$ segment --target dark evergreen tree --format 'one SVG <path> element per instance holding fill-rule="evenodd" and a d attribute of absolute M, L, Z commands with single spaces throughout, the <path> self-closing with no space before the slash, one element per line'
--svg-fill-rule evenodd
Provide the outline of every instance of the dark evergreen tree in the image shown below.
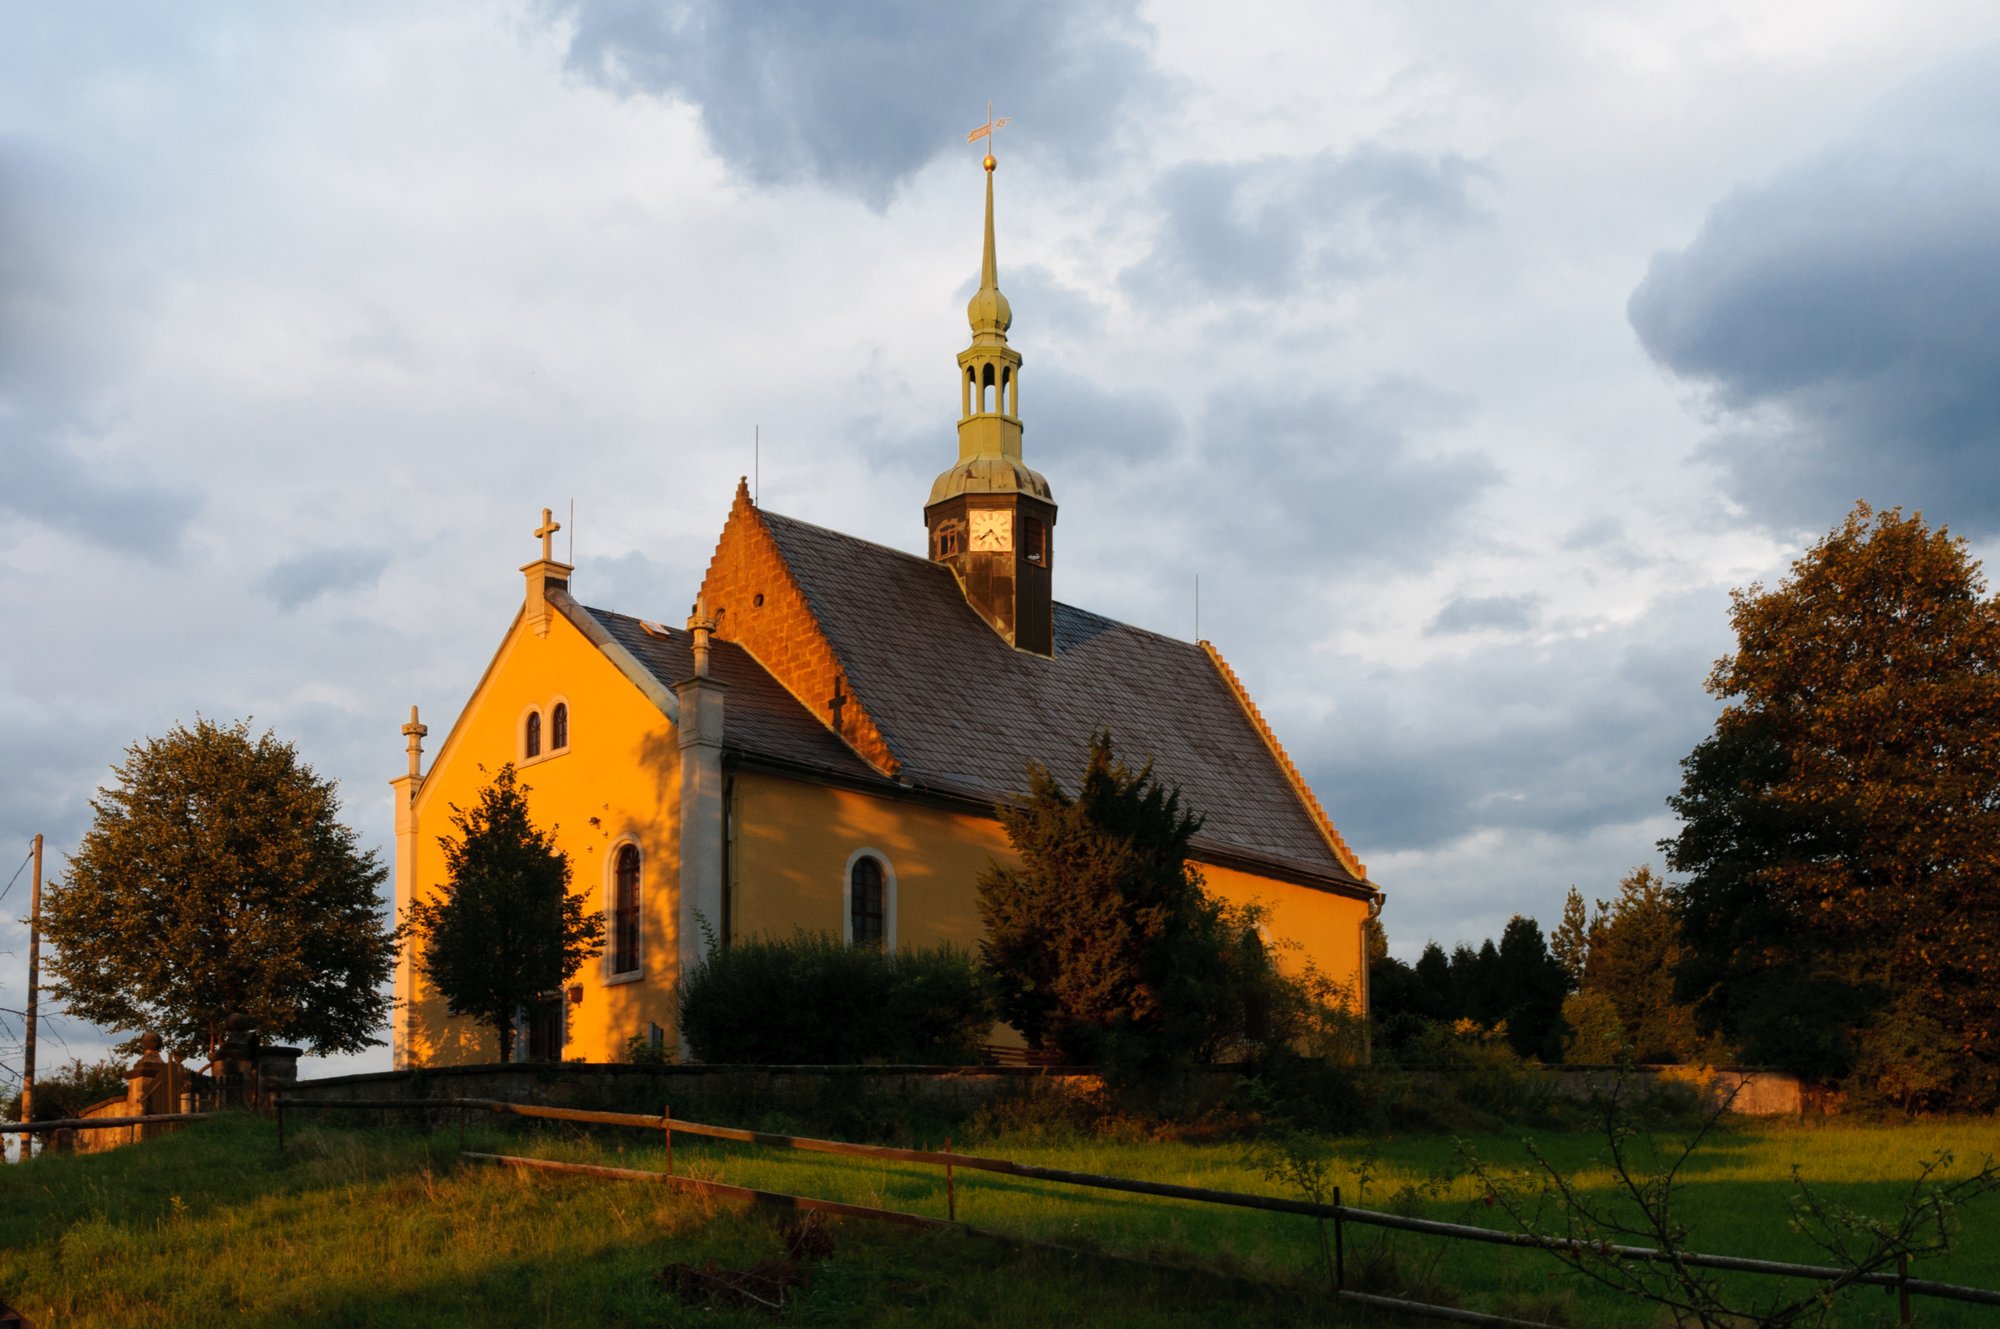
<path fill-rule="evenodd" d="M 434 898 L 413 902 L 409 910 L 412 929 L 422 941 L 421 965 L 426 978 L 446 1000 L 449 1013 L 473 1017 L 494 1030 L 503 1062 L 511 1060 L 516 1018 L 525 1007 L 553 996 L 583 963 L 603 951 L 603 919 L 568 889 L 572 868 L 550 833 L 536 826 L 512 764 L 503 765 L 471 809 L 451 808 L 451 822 L 460 835 L 440 837 L 448 879 Z"/>
<path fill-rule="evenodd" d="M 1439 943 L 1427 942 L 1414 968 L 1418 983 L 1420 1004 L 1414 1005 L 1412 1010 L 1428 1019 L 1448 1022 L 1457 1018 L 1461 1013 L 1459 998 L 1454 982 L 1451 961 Z"/>
<path fill-rule="evenodd" d="M 1561 1011 L 1568 984 L 1561 964 L 1550 953 L 1537 921 L 1516 914 L 1505 927 L 1497 951 L 1497 982 L 1505 1006 L 1504 1013 L 1510 1045 L 1523 1057 L 1539 1057 L 1553 1063 L 1561 1058 L 1564 1028 Z"/>
<path fill-rule="evenodd" d="M 1273 972 L 1248 919 L 1206 896 L 1200 871 L 1187 859 L 1188 843 L 1201 824 L 1176 791 L 1158 784 L 1148 766 L 1135 771 L 1116 759 L 1108 732 L 1096 735 L 1077 794 L 1069 795 L 1045 768 L 1031 768 L 1027 803 L 1000 812 L 1021 864 L 991 867 L 979 881 L 979 905 L 986 932 L 981 951 L 994 976 L 1000 1015 L 1038 1048 L 1058 1048 L 1068 1059 L 1150 1073 L 1208 1058 L 1252 1030 L 1257 976 Z"/>
<path fill-rule="evenodd" d="M 73 1016 L 111 1029 L 159 1031 L 169 1047 L 188 1055 L 207 1055 L 229 1013 L 242 1010 L 266 1038 L 299 1043 L 316 1052 L 353 1052 L 381 1042 L 396 942 L 383 920 L 385 869 L 338 818 L 338 792 L 269 731 L 253 740 L 246 720 L 229 726 L 201 719 L 133 746 L 92 804 L 96 817 L 63 876 L 45 891 L 42 914 L 53 990 Z"/>

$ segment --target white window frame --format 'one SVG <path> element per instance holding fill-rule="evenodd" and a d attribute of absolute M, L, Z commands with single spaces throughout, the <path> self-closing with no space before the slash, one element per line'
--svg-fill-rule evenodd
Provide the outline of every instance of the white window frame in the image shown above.
<path fill-rule="evenodd" d="M 896 951 L 898 942 L 897 915 L 898 888 L 897 875 L 890 857 L 879 849 L 865 845 L 849 855 L 842 869 L 841 886 L 841 927 L 843 944 L 854 945 L 852 907 L 853 868 L 863 857 L 873 858 L 880 864 L 884 877 L 884 927 L 883 944 L 886 951 Z"/>

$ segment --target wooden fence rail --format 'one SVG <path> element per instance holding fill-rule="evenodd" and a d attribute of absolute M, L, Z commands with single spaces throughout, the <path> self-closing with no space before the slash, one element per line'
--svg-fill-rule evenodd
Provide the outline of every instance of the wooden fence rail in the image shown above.
<path fill-rule="evenodd" d="M 0 1124 L 0 1134 L 30 1134 L 62 1129 L 87 1130 L 139 1126 L 202 1120 L 214 1114 L 202 1112 L 119 1117 L 52 1119 L 23 1124 L 17 1123 Z"/>
<path fill-rule="evenodd" d="M 1342 1224 L 1353 1223 L 1476 1242 L 1747 1273 L 1893 1288 L 1905 1297 L 1919 1295 L 2000 1307 L 2000 1291 L 1908 1277 L 1902 1270 L 1862 1273 L 1830 1267 L 1584 1241 L 1513 1232 L 1367 1210 L 1340 1204 L 1338 1187 L 1330 1204 L 1059 1169 L 948 1151 L 920 1150 L 766 1133 L 690 1121 L 672 1116 L 558 1108 L 481 1098 L 413 1100 L 316 1100 L 276 1098 L 281 1148 L 285 1108 L 460 1109 L 559 1121 L 662 1131 L 668 1142 L 677 1133 L 763 1146 L 987 1172 L 1076 1186 L 1311 1217 L 1334 1222 L 1338 1250 Z M 1497 1324 L 1525 1323 L 1488 1318 L 1462 1322 Z"/>

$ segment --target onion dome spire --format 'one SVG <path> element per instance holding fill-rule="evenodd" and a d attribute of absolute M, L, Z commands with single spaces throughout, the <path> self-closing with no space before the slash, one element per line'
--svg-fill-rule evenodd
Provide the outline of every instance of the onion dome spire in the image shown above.
<path fill-rule="evenodd" d="M 998 287 L 994 219 L 994 175 L 996 160 L 989 151 L 983 162 L 986 174 L 985 218 L 981 284 L 968 305 L 967 314 L 975 344 L 1005 344 L 1006 334 L 1011 325 L 1011 306 Z"/>

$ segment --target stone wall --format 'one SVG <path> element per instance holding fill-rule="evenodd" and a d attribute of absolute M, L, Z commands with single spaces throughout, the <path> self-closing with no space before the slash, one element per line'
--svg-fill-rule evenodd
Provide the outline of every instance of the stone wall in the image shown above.
<path fill-rule="evenodd" d="M 351 1075 L 301 1081 L 287 1091 L 291 1096 L 322 1101 L 384 1100 L 445 1102 L 462 1097 L 654 1114 L 667 1105 L 678 1116 L 736 1125 L 766 1110 L 811 1112 L 832 1098 L 961 1112 L 1008 1095 L 1090 1095 L 1102 1090 L 1102 1079 L 1088 1068 L 981 1066 L 972 1067 L 640 1065 L 575 1063 L 550 1063 L 451 1067 Z M 1731 1111 L 1746 1115 L 1789 1115 L 1826 1110 L 1793 1076 L 1768 1070 L 1654 1066 L 1632 1072 L 1641 1089 L 1672 1083 L 1690 1083 L 1712 1104 L 1734 1090 Z M 1615 1083 L 1616 1067 L 1567 1066 L 1544 1069 L 1556 1094 L 1579 1099 L 1606 1092 Z M 1199 1110 L 1224 1098 L 1240 1077 L 1236 1070 L 1221 1068 L 1198 1073 L 1185 1087 L 1177 1110 Z M 1414 1076 L 1441 1076 L 1445 1072 L 1414 1071 Z"/>

